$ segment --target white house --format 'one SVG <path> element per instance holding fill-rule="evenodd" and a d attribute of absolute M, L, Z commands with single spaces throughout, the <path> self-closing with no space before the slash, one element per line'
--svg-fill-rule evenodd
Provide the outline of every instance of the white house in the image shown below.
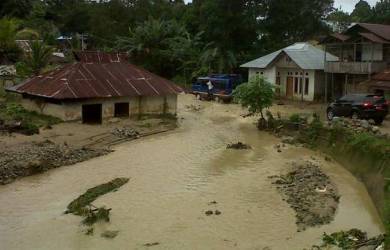
<path fill-rule="evenodd" d="M 311 101 L 322 99 L 325 91 L 324 81 L 325 83 L 324 65 L 325 51 L 315 47 L 308 43 L 295 43 L 295 44 L 262 57 L 242 65 L 241 67 L 249 69 L 249 78 L 258 75 L 262 76 L 272 83 L 280 86 L 277 92 L 281 97 L 285 97 L 289 99 Z M 326 57 L 328 61 L 331 60 L 337 61 L 338 58 L 328 53 Z"/>

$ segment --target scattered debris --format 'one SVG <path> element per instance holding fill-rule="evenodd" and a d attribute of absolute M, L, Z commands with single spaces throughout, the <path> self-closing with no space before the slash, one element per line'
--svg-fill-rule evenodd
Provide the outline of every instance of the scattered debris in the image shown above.
<path fill-rule="evenodd" d="M 241 142 L 237 142 L 239 143 L 229 144 L 227 147 L 227 149 L 245 150 L 251 149 L 251 146 L 245 144 Z"/>
<path fill-rule="evenodd" d="M 65 144 L 62 145 L 56 144 L 48 140 L 41 142 L 34 142 L 21 145 L 17 148 L 10 149 L 9 151 L 4 151 L 0 152 L 0 184 L 7 184 L 18 178 L 16 177 L 28 176 L 43 172 L 53 168 L 70 165 L 110 153 L 112 151 L 108 149 L 102 149 L 82 147 L 71 147 Z"/>
<path fill-rule="evenodd" d="M 209 210 L 204 213 L 208 216 L 213 215 L 213 211 L 211 210 Z"/>
<path fill-rule="evenodd" d="M 215 210 L 215 215 L 220 215 L 222 212 L 218 210 Z"/>
<path fill-rule="evenodd" d="M 360 249 L 385 249 L 380 247 L 384 245 L 385 235 L 380 235 L 376 237 L 370 238 L 367 237 L 367 233 L 362 231 L 358 229 L 352 229 L 348 231 L 342 231 L 333 233 L 329 235 L 324 233 L 322 240 L 323 244 L 320 246 L 313 246 L 312 249 L 328 249 L 332 246 L 335 246 L 341 249 L 351 250 Z"/>
<path fill-rule="evenodd" d="M 97 208 L 91 204 L 94 201 L 99 197 L 103 195 L 116 190 L 120 187 L 127 183 L 130 180 L 127 178 L 117 178 L 107 183 L 99 185 L 93 188 L 88 189 L 85 193 L 74 200 L 67 206 L 67 210 L 65 214 L 73 213 L 72 214 L 84 217 L 82 223 L 90 226 L 99 221 L 109 222 L 110 219 L 109 216 L 111 209 L 107 209 L 104 207 Z"/>
<path fill-rule="evenodd" d="M 209 205 L 214 205 L 218 204 L 217 201 L 212 201 L 207 204 Z"/>
<path fill-rule="evenodd" d="M 86 225 L 92 225 L 97 222 L 100 221 L 110 222 L 109 214 L 111 210 L 112 209 L 107 209 L 104 207 L 97 208 L 92 205 L 89 205 L 89 209 L 84 216 L 86 216 L 82 223 Z"/>
<path fill-rule="evenodd" d="M 196 105 L 192 104 L 190 105 L 186 105 L 185 108 L 190 111 L 193 111 L 198 112 L 202 110 L 204 108 L 200 105 Z"/>
<path fill-rule="evenodd" d="M 160 244 L 159 242 L 156 242 L 152 243 L 148 243 L 144 244 L 144 246 L 149 247 L 156 246 Z"/>
<path fill-rule="evenodd" d="M 319 225 L 329 224 L 334 218 L 340 197 L 336 187 L 330 180 L 328 176 L 321 171 L 320 167 L 311 162 L 308 161 L 303 163 L 293 163 L 293 168 L 294 170 L 285 175 L 268 177 L 276 180 L 273 182 L 282 193 L 287 196 L 286 201 L 295 210 L 297 219 L 296 223 L 298 227 L 298 231 L 302 231 L 309 227 L 313 227 Z"/>
<path fill-rule="evenodd" d="M 101 237 L 108 238 L 108 239 L 112 239 L 116 237 L 118 235 L 119 231 L 111 231 L 108 230 L 104 231 L 101 235 Z"/>
<path fill-rule="evenodd" d="M 128 127 L 124 127 L 122 128 L 115 128 L 111 133 L 116 136 L 120 138 L 123 138 L 136 139 L 140 137 L 140 133 L 132 128 Z"/>
<path fill-rule="evenodd" d="M 89 227 L 84 231 L 85 235 L 86 235 L 90 236 L 94 234 L 94 228 L 93 227 Z"/>

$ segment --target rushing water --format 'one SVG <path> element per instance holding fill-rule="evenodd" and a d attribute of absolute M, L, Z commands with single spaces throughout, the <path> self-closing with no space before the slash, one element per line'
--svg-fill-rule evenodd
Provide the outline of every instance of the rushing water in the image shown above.
<path fill-rule="evenodd" d="M 238 106 L 196 102 L 191 96 L 180 96 L 180 128 L 173 132 L 123 144 L 116 147 L 114 153 L 72 166 L 59 168 L 40 175 L 22 179 L 0 188 L 0 249 L 146 249 L 145 243 L 160 242 L 151 249 L 262 249 L 268 247 L 272 249 L 303 249 L 320 242 L 322 233 L 357 228 L 367 231 L 370 236 L 382 233 L 382 225 L 374 207 L 363 185 L 339 165 L 323 161 L 324 157 L 307 149 L 291 147 L 278 154 L 273 146 L 279 141 L 271 135 L 258 132 L 250 120 L 241 118 Z M 281 172 L 293 160 L 310 159 L 314 156 L 337 185 L 341 196 L 340 204 L 334 221 L 329 225 L 297 232 L 294 212 L 285 202 L 267 177 Z M 131 181 L 118 191 L 99 198 L 94 204 L 112 208 L 111 222 L 95 225 L 95 235 L 87 236 L 82 233 L 81 218 L 63 213 L 68 203 L 89 188 L 108 181 L 116 177 L 129 177 Z M 253 151 L 233 151 L 225 149 L 227 143 L 242 141 L 252 145 Z M 119 230 L 119 235 L 114 239 L 104 239 L 99 234 L 105 230 Z M 204 110 L 197 112 L 186 110 L 185 104 L 196 103 L 205 106 Z M 221 215 L 205 216 L 204 211 L 209 210 L 221 210 Z M 212 201 L 218 201 L 216 205 L 208 205 Z"/>

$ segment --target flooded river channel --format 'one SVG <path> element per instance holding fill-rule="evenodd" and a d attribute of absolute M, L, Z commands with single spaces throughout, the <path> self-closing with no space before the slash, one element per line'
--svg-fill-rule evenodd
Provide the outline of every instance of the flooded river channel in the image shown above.
<path fill-rule="evenodd" d="M 180 128 L 171 132 L 122 144 L 116 147 L 114 152 L 106 156 L 71 166 L 59 168 L 40 175 L 21 179 L 9 185 L 0 187 L 0 249 L 181 249 L 303 249 L 319 243 L 323 233 L 358 228 L 368 232 L 370 237 L 382 232 L 382 226 L 377 213 L 363 185 L 348 172 L 334 162 L 325 162 L 324 156 L 310 150 L 291 146 L 278 153 L 273 146 L 279 142 L 277 138 L 257 131 L 251 120 L 239 117 L 243 112 L 238 106 L 199 102 L 191 96 L 179 96 Z M 295 223 L 295 213 L 282 198 L 268 176 L 279 174 L 294 160 L 314 158 L 320 163 L 322 168 L 338 186 L 341 198 L 335 219 L 331 224 L 298 232 Z M 101 197 L 93 203 L 99 206 L 104 205 L 111 208 L 111 223 L 96 224 L 94 236 L 86 236 L 80 223 L 81 217 L 63 214 L 68 203 L 91 187 L 107 182 L 116 177 L 129 177 L 130 181 L 116 192 Z M 238 141 L 249 143 L 254 149 L 246 151 L 226 150 L 226 144 Z M 103 239 L 99 234 L 105 230 L 120 230 L 115 239 Z M 205 107 L 199 113 L 185 107 L 191 103 Z M 205 216 L 206 210 L 221 211 L 221 215 Z M 160 244 L 150 247 L 144 245 L 155 241 Z M 218 204 L 208 204 L 215 200 Z"/>

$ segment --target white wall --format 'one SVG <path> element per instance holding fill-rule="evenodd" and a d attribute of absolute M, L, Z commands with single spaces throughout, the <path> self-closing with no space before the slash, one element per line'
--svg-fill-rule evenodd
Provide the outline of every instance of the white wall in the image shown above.
<path fill-rule="evenodd" d="M 372 45 L 368 44 L 364 44 L 362 47 L 362 61 L 372 61 L 370 60 L 377 61 L 382 61 L 383 59 L 383 45 L 381 44 L 374 44 L 374 46 L 372 49 Z M 372 60 L 371 58 L 372 56 Z"/>
<path fill-rule="evenodd" d="M 293 67 L 291 63 L 288 68 L 278 68 L 274 66 L 268 69 L 263 69 L 249 68 L 249 77 L 252 77 L 258 74 L 265 77 L 270 83 L 276 84 L 276 77 L 280 75 L 280 92 L 282 97 L 286 96 L 287 77 L 299 78 L 303 78 L 301 74 L 302 70 L 297 66 Z M 315 70 L 308 70 L 304 71 L 305 77 L 309 79 L 309 90 L 308 95 L 304 95 L 303 98 L 306 101 L 313 101 L 315 98 L 315 88 L 316 74 Z M 294 93 L 293 99 L 301 100 L 302 96 L 299 89 L 299 83 L 298 85 L 298 93 Z M 304 91 L 304 82 L 302 85 L 303 89 L 301 90 Z M 287 65 L 285 64 L 279 64 L 282 65 Z"/>

